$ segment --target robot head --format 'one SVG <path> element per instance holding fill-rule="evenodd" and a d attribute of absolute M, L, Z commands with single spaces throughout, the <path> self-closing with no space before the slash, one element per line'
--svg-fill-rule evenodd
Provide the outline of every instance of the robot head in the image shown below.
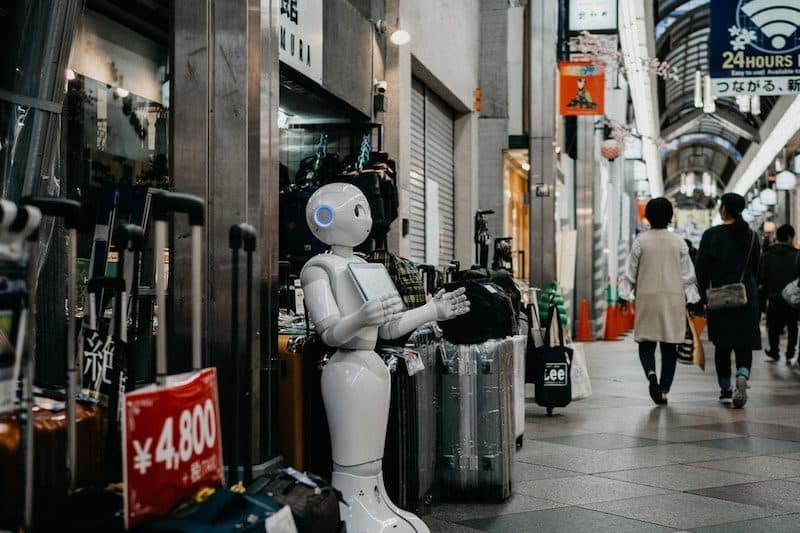
<path fill-rule="evenodd" d="M 371 232 L 372 224 L 371 213 L 367 199 L 360 189 L 353 185 L 342 183 L 334 183 L 323 186 L 312 195 L 306 208 L 306 219 L 309 227 L 314 235 L 325 244 L 351 247 L 355 247 L 365 241 Z"/>

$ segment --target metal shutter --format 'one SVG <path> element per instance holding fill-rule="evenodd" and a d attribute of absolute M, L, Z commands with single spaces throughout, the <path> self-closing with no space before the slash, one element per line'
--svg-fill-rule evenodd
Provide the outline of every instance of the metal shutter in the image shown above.
<path fill-rule="evenodd" d="M 409 229 L 408 237 L 409 247 L 409 259 L 418 263 L 425 263 L 425 87 L 415 79 L 412 82 L 411 109 L 411 125 L 409 183 L 408 207 Z"/>
<path fill-rule="evenodd" d="M 425 238 L 439 238 L 439 267 L 446 267 L 454 258 L 454 212 L 455 208 L 454 193 L 454 113 L 452 109 L 417 79 L 412 79 L 409 202 L 409 257 L 412 261 L 425 263 Z M 425 178 L 436 181 L 439 186 L 439 235 L 427 235 L 425 229 Z"/>
<path fill-rule="evenodd" d="M 426 93 L 426 143 L 425 176 L 437 182 L 439 186 L 439 224 L 440 228 L 439 243 L 439 267 L 445 267 L 453 261 L 455 245 L 454 238 L 454 114 L 453 110 L 429 89 Z M 428 238 L 437 238 L 429 234 Z"/>

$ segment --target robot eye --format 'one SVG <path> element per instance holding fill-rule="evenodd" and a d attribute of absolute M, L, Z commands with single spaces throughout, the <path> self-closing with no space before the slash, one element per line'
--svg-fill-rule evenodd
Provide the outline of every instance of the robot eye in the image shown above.
<path fill-rule="evenodd" d="M 333 210 L 330 206 L 324 205 L 319 205 L 315 210 L 313 216 L 315 222 L 319 227 L 326 228 L 330 226 L 333 222 L 334 218 L 334 214 Z"/>

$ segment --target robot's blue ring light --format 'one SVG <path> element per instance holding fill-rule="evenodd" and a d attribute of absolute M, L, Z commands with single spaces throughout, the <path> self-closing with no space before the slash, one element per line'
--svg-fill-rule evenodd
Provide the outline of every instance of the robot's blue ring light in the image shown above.
<path fill-rule="evenodd" d="M 332 225 L 334 218 L 334 212 L 332 208 L 328 205 L 322 204 L 315 208 L 313 214 L 313 218 L 316 225 L 322 228 L 326 228 Z"/>

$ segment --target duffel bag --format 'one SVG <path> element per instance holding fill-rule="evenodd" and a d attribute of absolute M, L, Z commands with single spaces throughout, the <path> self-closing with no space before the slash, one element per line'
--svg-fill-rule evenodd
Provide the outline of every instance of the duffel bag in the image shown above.
<path fill-rule="evenodd" d="M 287 468 L 279 471 L 276 475 L 263 477 L 257 480 L 249 487 L 248 492 L 267 496 L 282 505 L 287 505 L 291 509 L 298 533 L 338 533 L 342 530 L 339 503 L 342 499 L 341 493 L 335 489 L 323 479 L 308 473 L 300 473 L 291 468 Z"/>
<path fill-rule="evenodd" d="M 445 321 L 440 324 L 445 339 L 454 344 L 479 344 L 490 339 L 498 339 L 513 335 L 516 330 L 516 318 L 510 299 L 499 286 L 483 278 L 482 280 L 467 280 L 443 285 L 446 291 L 452 291 L 463 287 L 470 302 L 470 310 L 467 314 Z"/>

